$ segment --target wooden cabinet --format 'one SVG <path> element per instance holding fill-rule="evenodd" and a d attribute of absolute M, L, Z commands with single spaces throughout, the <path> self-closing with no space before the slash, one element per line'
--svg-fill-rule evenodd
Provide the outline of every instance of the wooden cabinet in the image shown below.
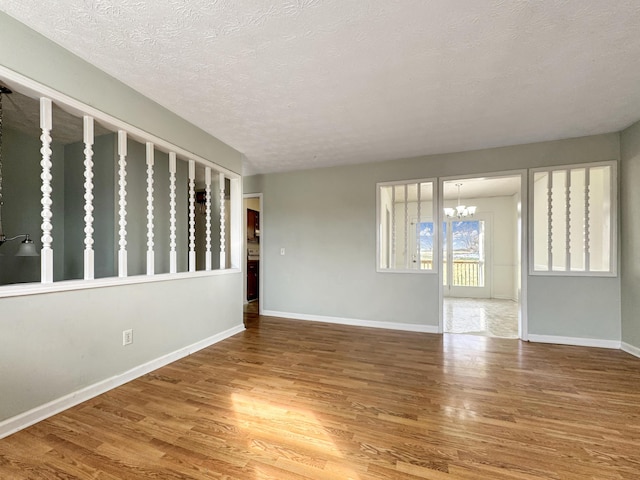
<path fill-rule="evenodd" d="M 247 209 L 247 238 L 248 242 L 258 242 L 260 234 L 260 225 L 259 212 L 251 209 Z"/>
<path fill-rule="evenodd" d="M 259 261 L 255 260 L 249 260 L 247 263 L 247 300 L 254 300 L 258 298 L 259 284 Z"/>

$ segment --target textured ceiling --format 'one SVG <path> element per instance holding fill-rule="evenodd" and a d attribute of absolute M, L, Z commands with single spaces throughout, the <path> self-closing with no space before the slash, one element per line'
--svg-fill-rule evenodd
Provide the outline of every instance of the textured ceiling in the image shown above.
<path fill-rule="evenodd" d="M 550 0 L 544 1 L 452 0 L 243 0 L 83 0 L 0 0 L 0 9 L 246 154 L 245 174 L 400 158 L 564 138 L 621 130 L 640 118 L 640 3 L 636 0 Z"/>
<path fill-rule="evenodd" d="M 39 138 L 41 134 L 40 125 L 40 106 L 39 101 L 13 91 L 12 93 L 2 95 L 3 113 L 3 128 L 12 128 L 35 138 Z M 83 119 L 63 110 L 54 104 L 52 115 L 54 127 L 52 131 L 53 141 L 65 145 L 83 141 Z M 97 122 L 94 125 L 94 137 L 110 133 Z"/>

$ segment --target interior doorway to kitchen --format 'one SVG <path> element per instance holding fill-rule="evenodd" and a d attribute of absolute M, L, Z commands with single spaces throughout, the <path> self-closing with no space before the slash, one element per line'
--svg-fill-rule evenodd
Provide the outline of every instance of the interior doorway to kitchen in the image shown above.
<path fill-rule="evenodd" d="M 261 273 L 262 267 L 262 251 L 263 219 L 262 194 L 245 194 L 243 200 L 244 222 L 245 227 L 244 244 L 245 253 L 244 258 L 244 270 L 245 274 L 244 291 L 244 303 L 251 309 L 260 312 L 260 302 L 262 295 L 262 277 Z"/>

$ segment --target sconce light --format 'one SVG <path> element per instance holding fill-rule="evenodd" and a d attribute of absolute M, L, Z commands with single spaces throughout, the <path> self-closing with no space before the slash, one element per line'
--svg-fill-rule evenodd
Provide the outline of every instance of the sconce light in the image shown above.
<path fill-rule="evenodd" d="M 2 140 L 3 126 L 2 124 L 3 120 L 2 97 L 3 93 L 4 95 L 13 93 L 10 89 L 0 84 L 0 246 L 6 242 L 25 237 L 18 249 L 16 256 L 39 256 L 34 243 L 30 238 L 29 234 L 21 234 L 7 239 L 3 232 L 2 223 L 2 207 L 3 203 L 2 192 L 2 184 L 3 180 L 2 173 L 2 148 L 3 144 Z"/>
<path fill-rule="evenodd" d="M 34 243 L 29 234 L 21 234 L 7 239 L 4 235 L 0 235 L 0 245 L 10 241 L 25 237 L 21 243 L 15 255 L 16 256 L 30 257 L 39 256 L 39 254 Z"/>

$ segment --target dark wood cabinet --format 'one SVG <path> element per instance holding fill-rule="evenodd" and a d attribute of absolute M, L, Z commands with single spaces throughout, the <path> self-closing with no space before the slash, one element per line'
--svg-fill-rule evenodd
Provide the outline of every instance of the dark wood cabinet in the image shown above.
<path fill-rule="evenodd" d="M 259 284 L 259 261 L 255 260 L 249 260 L 247 263 L 247 300 L 254 300 L 258 298 Z"/>
<path fill-rule="evenodd" d="M 247 238 L 248 242 L 258 242 L 260 234 L 260 225 L 259 212 L 251 209 L 247 209 Z"/>

